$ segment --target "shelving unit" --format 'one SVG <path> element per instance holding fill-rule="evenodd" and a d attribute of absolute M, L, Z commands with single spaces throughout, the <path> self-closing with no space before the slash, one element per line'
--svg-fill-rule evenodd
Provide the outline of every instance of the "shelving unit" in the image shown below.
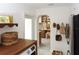
<path fill-rule="evenodd" d="M 38 21 L 39 25 L 39 46 L 41 43 L 41 39 L 44 38 L 50 39 L 50 19 L 48 15 L 42 15 L 39 19 L 39 23 Z"/>
<path fill-rule="evenodd" d="M 11 27 L 15 26 L 14 25 L 18 27 L 18 24 L 16 23 L 0 23 L 0 28 L 2 28 L 6 26 Z"/>

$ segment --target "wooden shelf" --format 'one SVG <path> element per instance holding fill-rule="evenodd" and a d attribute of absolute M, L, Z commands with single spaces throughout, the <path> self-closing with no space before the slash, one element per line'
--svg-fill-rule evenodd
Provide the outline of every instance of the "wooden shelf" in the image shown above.
<path fill-rule="evenodd" d="M 0 23 L 0 28 L 2 28 L 6 26 L 11 27 L 15 26 L 14 25 L 18 26 L 18 24 L 16 23 Z"/>

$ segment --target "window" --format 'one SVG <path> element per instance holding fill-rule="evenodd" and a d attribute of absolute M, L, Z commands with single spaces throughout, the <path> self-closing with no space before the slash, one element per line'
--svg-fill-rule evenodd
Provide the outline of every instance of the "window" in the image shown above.
<path fill-rule="evenodd" d="M 25 18 L 25 39 L 32 39 L 32 19 L 28 18 Z"/>

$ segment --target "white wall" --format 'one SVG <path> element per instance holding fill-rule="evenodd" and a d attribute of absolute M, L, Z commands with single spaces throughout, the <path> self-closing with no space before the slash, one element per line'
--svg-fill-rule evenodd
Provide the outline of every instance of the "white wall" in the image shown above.
<path fill-rule="evenodd" d="M 72 11 L 73 15 L 75 15 L 79 14 L 79 3 L 75 4 L 72 6 Z"/>
<path fill-rule="evenodd" d="M 6 11 L 1 11 L 0 9 L 0 15 L 9 15 L 13 16 L 13 19 L 14 23 L 18 23 L 18 27 L 15 26 L 11 28 L 7 27 L 7 26 L 3 28 L 0 28 L 0 32 L 1 30 L 0 34 L 1 33 L 8 31 L 17 31 L 19 35 L 19 38 L 24 38 L 24 32 L 25 34 L 24 30 L 25 32 L 23 25 L 24 27 L 24 14 L 22 13 L 16 12 L 18 11 L 14 12 L 10 11 L 9 12 L 5 10 Z"/>
<path fill-rule="evenodd" d="M 9 15 L 13 16 L 13 19 L 14 23 L 18 23 L 18 27 L 15 26 L 12 28 L 7 27 L 7 26 L 3 28 L 0 28 L 0 34 L 7 31 L 18 31 L 19 37 L 20 38 L 24 38 L 25 34 L 25 23 L 24 25 L 25 21 L 25 18 L 24 20 L 25 14 L 29 15 L 27 14 L 32 15 L 33 13 L 26 7 L 25 9 L 23 5 L 22 7 L 20 4 L 0 4 L 0 15 Z"/>
<path fill-rule="evenodd" d="M 37 20 L 38 16 L 43 15 L 48 15 L 50 17 L 51 21 L 51 41 L 50 39 L 51 45 L 51 50 L 52 52 L 55 48 L 55 50 L 60 49 L 58 50 L 63 51 L 64 54 L 67 54 L 67 50 L 71 50 L 71 42 L 68 46 L 67 43 L 66 39 L 63 35 L 63 37 L 62 41 L 59 42 L 54 39 L 56 38 L 54 38 L 56 33 L 52 32 L 54 31 L 53 25 L 52 27 L 53 22 L 58 23 L 59 24 L 63 22 L 64 24 L 69 23 L 72 31 L 72 22 L 71 24 L 72 18 L 71 20 L 72 14 L 71 9 L 73 8 L 66 6 L 68 7 L 60 7 L 46 8 L 38 9 L 36 12 L 36 24 L 35 29 L 36 27 L 35 32 L 36 30 L 36 36 L 35 34 L 36 38 L 34 39 L 38 39 L 37 32 L 37 26 L 38 28 L 37 24 Z M 72 40 L 72 35 L 70 35 L 70 40 Z M 70 33 L 72 34 L 71 31 Z"/>

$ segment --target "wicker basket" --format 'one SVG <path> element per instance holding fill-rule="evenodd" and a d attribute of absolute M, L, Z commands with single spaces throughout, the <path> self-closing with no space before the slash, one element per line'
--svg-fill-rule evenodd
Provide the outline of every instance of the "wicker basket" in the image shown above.
<path fill-rule="evenodd" d="M 1 37 L 1 41 L 3 45 L 11 45 L 15 43 L 17 41 L 18 37 L 18 33 L 16 32 L 6 32 L 2 34 Z M 7 44 L 4 44 L 5 43 Z"/>

